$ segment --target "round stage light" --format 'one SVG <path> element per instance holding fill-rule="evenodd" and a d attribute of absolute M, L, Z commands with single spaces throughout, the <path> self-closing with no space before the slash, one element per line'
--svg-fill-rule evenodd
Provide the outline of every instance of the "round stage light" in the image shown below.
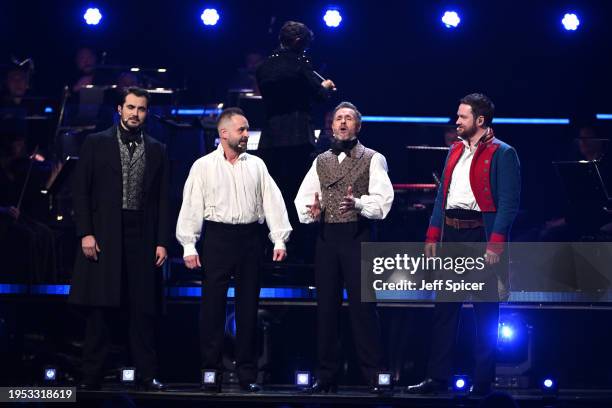
<path fill-rule="evenodd" d="M 572 31 L 578 30 L 577 29 L 580 24 L 580 21 L 576 14 L 572 13 L 566 13 L 561 21 L 562 25 L 564 26 L 565 30 Z"/>
<path fill-rule="evenodd" d="M 328 27 L 335 28 L 339 26 L 342 20 L 342 17 L 338 9 L 328 9 L 325 13 L 323 19 Z"/>
<path fill-rule="evenodd" d="M 220 18 L 220 16 L 216 9 L 205 9 L 202 13 L 200 17 L 204 25 L 211 26 L 213 26 L 217 24 Z"/>
<path fill-rule="evenodd" d="M 511 326 L 503 324 L 502 324 L 500 328 L 500 334 L 502 339 L 507 340 L 511 340 L 514 336 L 514 330 Z"/>
<path fill-rule="evenodd" d="M 464 379 L 460 378 L 458 379 L 457 379 L 455 383 L 455 387 L 458 389 L 463 389 L 465 387 L 466 383 Z"/>
<path fill-rule="evenodd" d="M 553 380 L 548 378 L 544 380 L 543 384 L 545 388 L 552 388 L 554 384 Z"/>
<path fill-rule="evenodd" d="M 444 15 L 442 16 L 441 20 L 446 27 L 449 28 L 456 28 L 459 24 L 461 20 L 457 12 L 453 11 L 445 11 Z"/>
<path fill-rule="evenodd" d="M 84 14 L 83 17 L 87 25 L 98 25 L 102 18 L 102 14 L 98 8 L 88 8 Z"/>

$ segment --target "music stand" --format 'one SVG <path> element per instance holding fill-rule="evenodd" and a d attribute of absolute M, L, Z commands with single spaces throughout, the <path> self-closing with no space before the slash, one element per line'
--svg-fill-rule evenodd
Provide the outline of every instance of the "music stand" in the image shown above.
<path fill-rule="evenodd" d="M 606 217 L 605 208 L 612 202 L 612 198 L 604 183 L 597 161 L 561 161 L 553 163 L 561 179 L 565 189 L 571 210 L 572 217 L 575 222 L 575 228 L 584 233 L 588 233 L 598 230 L 605 222 Z"/>
<path fill-rule="evenodd" d="M 405 162 L 405 167 L 403 170 L 403 182 L 412 183 L 438 183 L 440 177 L 443 170 L 445 161 L 449 151 L 449 147 L 425 146 L 406 146 L 408 153 Z"/>
<path fill-rule="evenodd" d="M 78 157 L 74 156 L 68 156 L 64 162 L 60 165 L 60 169 L 54 177 L 50 178 L 46 186 L 44 193 L 51 195 L 56 194 L 62 187 L 70 176 L 74 170 L 79 159 Z"/>
<path fill-rule="evenodd" d="M 600 205 L 600 208 L 608 203 L 612 198 L 604 183 L 597 161 L 562 161 L 553 163 L 564 185 L 569 199 L 572 204 L 583 206 L 588 203 Z"/>

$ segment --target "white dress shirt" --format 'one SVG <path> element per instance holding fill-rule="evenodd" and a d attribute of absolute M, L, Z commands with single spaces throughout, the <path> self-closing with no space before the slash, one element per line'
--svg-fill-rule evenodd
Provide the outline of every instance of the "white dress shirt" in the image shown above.
<path fill-rule="evenodd" d="M 481 211 L 477 203 L 471 187 L 469 174 L 472 161 L 477 148 L 478 144 L 471 149 L 468 141 L 462 140 L 465 146 L 461 156 L 452 172 L 451 180 L 446 203 L 446 209 L 464 209 L 468 210 Z"/>
<path fill-rule="evenodd" d="M 381 154 L 377 152 L 371 157 L 369 172 L 369 184 L 368 186 L 369 194 L 359 197 L 355 197 L 355 207 L 363 217 L 370 219 L 384 219 L 388 214 L 393 203 L 394 195 L 393 187 L 387 173 L 388 169 L 385 157 Z M 315 192 L 319 194 L 320 199 L 322 199 L 321 188 L 320 182 L 317 171 L 317 159 L 315 159 L 310 169 L 306 175 L 300 187 L 294 202 L 301 223 L 311 223 L 317 221 L 311 217 L 309 210 L 306 206 L 314 203 Z M 343 151 L 338 156 L 339 164 L 343 161 L 346 155 Z"/>
<path fill-rule="evenodd" d="M 184 257 L 197 254 L 195 244 L 200 238 L 203 220 L 229 224 L 247 224 L 266 221 L 270 231 L 269 238 L 274 244 L 274 249 L 286 249 L 285 244 L 292 230 L 283 198 L 279 189 L 269 174 L 266 165 L 260 158 L 247 153 L 241 153 L 233 165 L 225 157 L 223 148 L 220 144 L 216 150 L 195 161 L 185 184 L 183 194 L 183 200 L 176 228 L 177 239 L 184 249 Z"/>

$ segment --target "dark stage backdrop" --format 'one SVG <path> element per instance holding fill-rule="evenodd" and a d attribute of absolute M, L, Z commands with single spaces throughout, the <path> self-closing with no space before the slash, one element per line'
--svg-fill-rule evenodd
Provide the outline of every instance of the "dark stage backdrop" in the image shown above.
<path fill-rule="evenodd" d="M 476 90 L 490 95 L 497 105 L 497 117 L 559 117 L 572 119 L 572 126 L 539 126 L 495 125 L 497 136 L 516 147 L 523 166 L 523 195 L 518 230 L 522 222 L 534 227 L 563 212 L 564 197 L 550 161 L 579 158 L 573 138 L 577 136 L 577 125 L 594 118 L 594 113 L 612 113 L 612 25 L 607 22 L 612 3 L 604 1 L 433 1 L 336 1 L 344 20 L 337 30 L 326 28 L 322 17 L 327 1 L 212 1 L 137 2 L 102 0 L 93 2 L 75 1 L 50 2 L 5 0 L 0 2 L 0 63 L 7 62 L 10 56 L 34 58 L 36 69 L 33 81 L 34 92 L 59 98 L 61 87 L 74 76 L 74 53 L 79 46 L 89 46 L 106 55 L 106 64 L 168 68 L 171 85 L 188 89 L 180 104 L 195 105 L 223 101 L 229 83 L 248 51 L 258 50 L 267 55 L 277 44 L 277 32 L 284 21 L 291 19 L 305 22 L 316 33 L 310 54 L 318 71 L 334 80 L 339 89 L 336 96 L 319 110 L 315 120 L 322 124 L 322 112 L 342 100 L 352 100 L 365 115 L 409 115 L 454 116 L 459 98 Z M 387 155 L 393 183 L 408 182 L 406 144 L 441 145 L 443 130 L 438 126 L 366 123 L 361 136 L 365 143 Z M 459 11 L 462 21 L 456 30 L 445 29 L 439 19 L 446 9 Z M 566 32 L 559 22 L 565 12 L 577 12 L 582 22 L 577 32 Z M 100 7 L 104 18 L 97 27 L 85 26 L 82 16 L 86 7 Z M 212 29 L 203 25 L 199 16 L 205 7 L 216 7 L 222 19 Z M 183 187 L 180 180 L 174 187 L 178 193 Z"/>
<path fill-rule="evenodd" d="M 207 1 L 139 2 L 103 0 L 97 1 L 27 1 L 5 0 L 0 3 L 0 58 L 6 61 L 11 54 L 23 58 L 32 56 L 36 63 L 35 85 L 39 92 L 56 94 L 72 72 L 74 52 L 79 45 L 90 45 L 100 53 L 106 51 L 106 63 L 168 67 L 174 85 L 190 87 L 187 102 L 200 103 L 221 100 L 225 93 L 225 87 L 248 50 L 261 50 L 266 53 L 275 46 L 277 33 L 283 21 L 293 19 L 305 22 L 316 32 L 311 54 L 320 72 L 334 79 L 339 89 L 339 98 L 352 100 L 367 114 L 390 114 L 440 115 L 454 113 L 458 97 L 473 91 L 483 91 L 496 102 L 500 116 L 565 116 L 594 111 L 610 112 L 612 28 L 607 21 L 612 4 L 605 1 L 420 1 L 335 1 L 343 16 L 342 24 L 337 30 L 327 29 L 322 19 L 323 10 L 331 3 L 324 1 Z M 458 30 L 448 30 L 441 25 L 440 18 L 445 9 L 459 10 L 462 20 Z M 212 28 L 204 27 L 199 17 L 204 7 L 215 6 L 221 15 L 220 23 Z M 559 22 L 567 11 L 576 11 L 582 20 L 578 32 L 566 32 Z M 96 5 L 103 13 L 102 23 L 95 27 L 85 26 L 82 17 L 85 8 Z"/>

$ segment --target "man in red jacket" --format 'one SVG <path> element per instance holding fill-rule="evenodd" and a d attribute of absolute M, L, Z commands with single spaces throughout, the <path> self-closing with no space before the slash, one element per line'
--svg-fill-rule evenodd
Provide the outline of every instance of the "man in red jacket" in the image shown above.
<path fill-rule="evenodd" d="M 479 246 L 473 244 L 463 256 L 483 257 L 488 266 L 480 276 L 489 289 L 486 297 L 475 295 L 474 307 L 477 327 L 474 384 L 471 393 L 486 394 L 490 389 L 494 374 L 499 312 L 499 303 L 490 301 L 491 289 L 497 300 L 505 300 L 509 297 L 507 243 L 510 228 L 519 209 L 520 187 L 520 171 L 518 158 L 514 148 L 495 138 L 491 124 L 495 107 L 491 100 L 483 94 L 470 94 L 461 99 L 457 114 L 457 131 L 460 141 L 454 143 L 449 150 L 426 238 L 425 256 L 436 256 L 438 242 L 483 243 Z M 422 383 L 407 387 L 408 393 L 431 393 L 446 390 L 448 380 L 452 372 L 453 349 L 462 303 L 441 301 L 436 304 L 433 319 L 432 355 L 428 364 L 427 377 Z M 453 244 L 447 244 L 445 248 L 448 256 L 448 248 Z"/>

